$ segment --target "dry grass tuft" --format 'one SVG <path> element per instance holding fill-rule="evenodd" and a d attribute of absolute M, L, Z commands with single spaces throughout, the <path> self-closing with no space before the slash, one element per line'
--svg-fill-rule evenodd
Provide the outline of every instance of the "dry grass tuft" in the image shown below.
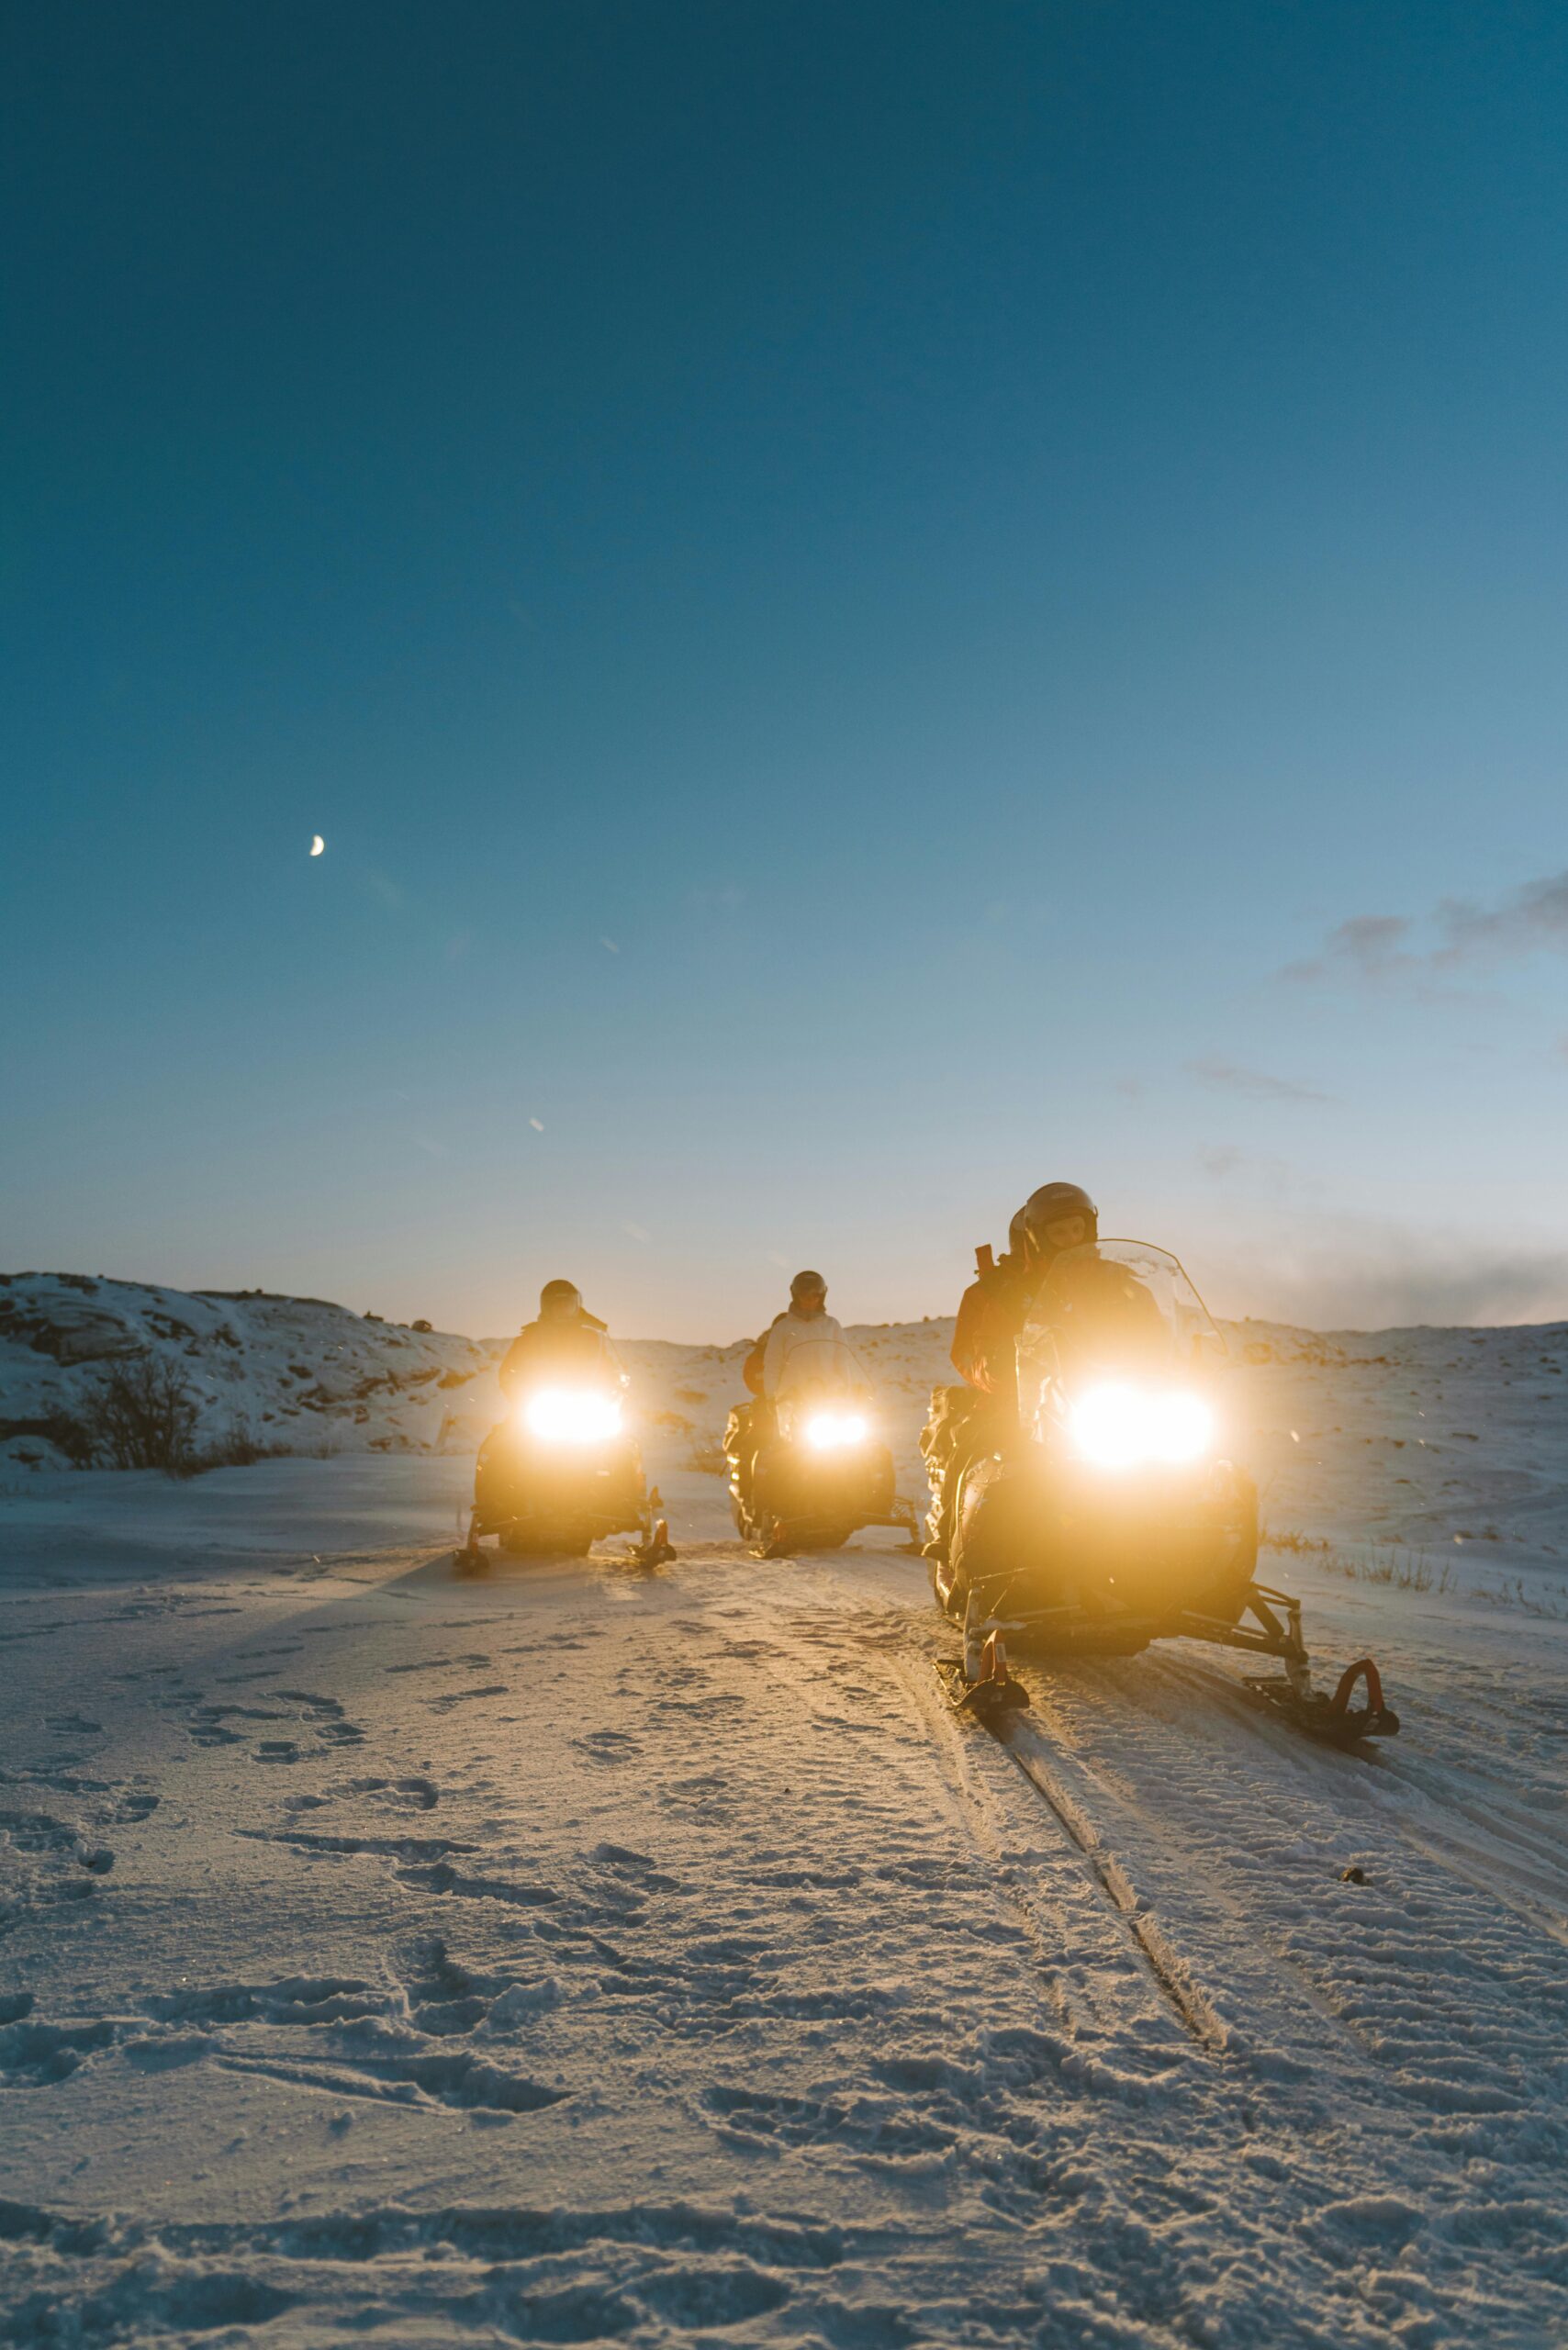
<path fill-rule="evenodd" d="M 1475 1587 L 1472 1595 L 1497 1608 L 1520 1612 L 1531 1617 L 1554 1620 L 1568 1620 L 1568 1585 L 1560 1584 L 1531 1589 L 1521 1579 L 1516 1578 L 1511 1582 Z"/>
<path fill-rule="evenodd" d="M 1447 1561 L 1437 1571 L 1426 1552 L 1415 1552 L 1395 1545 L 1373 1545 L 1364 1556 L 1327 1550 L 1321 1561 L 1327 1571 L 1350 1581 L 1423 1593 L 1435 1591 L 1440 1594 L 1454 1588 L 1451 1566 Z"/>
<path fill-rule="evenodd" d="M 1340 1550 L 1331 1540 L 1291 1531 L 1265 1531 L 1261 1545 L 1270 1550 L 1313 1559 L 1324 1570 L 1349 1581 L 1422 1593 L 1448 1591 L 1455 1587 L 1450 1565 L 1445 1561 L 1439 1571 L 1427 1555 L 1395 1544 L 1372 1544 L 1363 1552 Z"/>
<path fill-rule="evenodd" d="M 1352 1582 L 1425 1594 L 1450 1595 L 1482 1602 L 1492 1607 L 1548 1620 L 1568 1621 L 1568 1584 L 1531 1585 L 1519 1577 L 1484 1583 L 1461 1583 L 1450 1561 L 1436 1566 L 1428 1554 L 1394 1544 L 1372 1544 L 1363 1551 L 1347 1551 L 1327 1539 L 1291 1531 L 1263 1534 L 1262 1548 L 1312 1559 L 1327 1572 Z"/>

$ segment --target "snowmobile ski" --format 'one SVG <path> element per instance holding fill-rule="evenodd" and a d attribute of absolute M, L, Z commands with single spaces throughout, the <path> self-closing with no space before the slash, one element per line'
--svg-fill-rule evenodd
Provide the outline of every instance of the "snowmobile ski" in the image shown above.
<path fill-rule="evenodd" d="M 669 1539 L 667 1520 L 662 1516 L 655 1521 L 646 1539 L 612 1561 L 649 1572 L 675 1560 L 678 1554 Z"/>
<path fill-rule="evenodd" d="M 978 1673 L 969 1673 L 963 1657 L 936 1660 L 936 1671 L 954 1712 L 970 1715 L 990 1726 L 1006 1713 L 1029 1707 L 1028 1692 L 1010 1675 L 1004 1640 L 998 1629 L 989 1631 L 980 1653 Z"/>
<path fill-rule="evenodd" d="M 1350 1749 L 1368 1740 L 1397 1735 L 1400 1726 L 1398 1716 L 1384 1703 L 1378 1667 L 1371 1658 L 1362 1658 L 1345 1669 L 1331 1697 L 1320 1691 L 1296 1686 L 1284 1677 L 1248 1676 L 1245 1684 L 1251 1697 L 1317 1741 Z M 1352 1702 L 1358 1684 L 1364 1684 L 1364 1703 Z"/>

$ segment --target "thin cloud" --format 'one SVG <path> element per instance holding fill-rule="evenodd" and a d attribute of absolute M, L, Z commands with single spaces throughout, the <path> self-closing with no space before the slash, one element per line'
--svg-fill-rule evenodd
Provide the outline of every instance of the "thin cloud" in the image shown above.
<path fill-rule="evenodd" d="M 1187 1064 L 1189 1073 L 1210 1089 L 1261 1099 L 1322 1104 L 1334 1097 L 1261 1070 L 1254 1069 L 1216 1056 L 1201 1058 Z"/>
<path fill-rule="evenodd" d="M 1392 1229 L 1374 1240 L 1364 1231 L 1357 1244 L 1334 1253 L 1271 1251 L 1267 1260 L 1236 1267 L 1228 1288 L 1246 1301 L 1243 1311 L 1313 1328 L 1371 1331 L 1418 1326 L 1465 1326 L 1556 1320 L 1568 1315 L 1568 1255 L 1557 1250 L 1473 1251 L 1457 1243 L 1420 1242 Z"/>
<path fill-rule="evenodd" d="M 1362 984 L 1429 983 L 1465 967 L 1520 960 L 1540 950 L 1568 954 L 1568 870 L 1522 884 L 1492 906 L 1455 897 L 1441 900 L 1423 927 L 1406 916 L 1380 914 L 1354 916 L 1329 931 L 1317 955 L 1284 967 L 1282 978 L 1310 983 L 1342 979 Z"/>
<path fill-rule="evenodd" d="M 1419 958 L 1408 954 L 1404 944 L 1414 927 L 1408 919 L 1397 916 L 1360 916 L 1345 921 L 1329 933 L 1318 956 L 1286 966 L 1282 977 L 1305 983 L 1345 977 L 1365 982 L 1385 979 L 1400 969 L 1418 968 Z"/>
<path fill-rule="evenodd" d="M 1297 1178 L 1288 1160 L 1274 1155 L 1255 1153 L 1230 1143 L 1200 1145 L 1195 1158 L 1202 1173 L 1212 1182 L 1224 1185 L 1238 1178 L 1249 1192 L 1282 1199 L 1297 1189 Z"/>
<path fill-rule="evenodd" d="M 1529 954 L 1542 946 L 1557 952 L 1568 952 L 1568 871 L 1525 884 L 1491 910 L 1462 900 L 1446 899 L 1439 908 L 1438 920 L 1446 940 L 1436 959 L 1452 963 L 1478 958 L 1506 959 Z"/>

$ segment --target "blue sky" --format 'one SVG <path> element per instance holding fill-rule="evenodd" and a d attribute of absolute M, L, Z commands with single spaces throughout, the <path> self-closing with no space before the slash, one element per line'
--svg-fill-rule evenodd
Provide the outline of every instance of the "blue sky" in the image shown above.
<path fill-rule="evenodd" d="M 1568 561 L 1562 419 L 1568 392 L 1568 17 L 1553 6 L 1171 5 L 529 5 L 65 6 L 12 20 L 3 153 L 10 219 L 6 498 L 0 1262 L 304 1291 L 469 1329 L 503 1330 L 564 1270 L 623 1332 L 723 1338 L 758 1325 L 797 1262 L 820 1262 L 853 1319 L 949 1311 L 975 1244 L 1047 1177 L 1087 1181 L 1108 1224 L 1175 1246 L 1221 1307 L 1353 1320 L 1568 1315 Z"/>

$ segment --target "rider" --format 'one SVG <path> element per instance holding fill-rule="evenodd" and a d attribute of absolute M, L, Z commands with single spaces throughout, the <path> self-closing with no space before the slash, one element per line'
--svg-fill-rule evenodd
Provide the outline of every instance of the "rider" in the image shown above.
<path fill-rule="evenodd" d="M 965 1385 L 934 1391 L 933 1416 L 921 1440 L 929 1463 L 942 1472 L 940 1498 L 933 1516 L 928 1553 L 944 1553 L 952 1531 L 954 1508 L 963 1472 L 986 1451 L 1001 1449 L 1018 1433 L 1016 1342 L 1054 1261 L 1066 1251 L 1097 1240 L 1098 1210 L 1085 1189 L 1070 1181 L 1053 1181 L 1037 1188 L 1010 1221 L 1008 1250 L 993 1264 L 989 1248 L 980 1251 L 980 1270 L 960 1302 L 950 1356 Z"/>
<path fill-rule="evenodd" d="M 510 1403 L 542 1376 L 593 1382 L 597 1378 L 618 1386 L 623 1382 L 623 1369 L 606 1336 L 607 1325 L 587 1312 L 577 1288 L 566 1280 L 552 1280 L 541 1291 L 539 1318 L 523 1326 L 500 1364 L 498 1376 L 504 1396 Z"/>
<path fill-rule="evenodd" d="M 826 1310 L 827 1283 L 820 1273 L 803 1270 L 791 1281 L 790 1308 L 775 1319 L 767 1338 L 762 1367 L 762 1390 L 767 1399 L 775 1402 L 784 1388 L 801 1384 L 803 1372 L 809 1376 L 812 1365 L 835 1360 L 844 1344 L 842 1326 Z M 833 1349 L 831 1358 L 823 1349 Z"/>
<path fill-rule="evenodd" d="M 755 1342 L 743 1365 L 742 1377 L 754 1401 L 734 1410 L 726 1441 L 737 1447 L 751 1466 L 776 1427 L 773 1408 L 782 1386 L 789 1381 L 791 1360 L 796 1363 L 796 1379 L 812 1359 L 800 1349 L 844 1343 L 841 1325 L 825 1311 L 827 1289 L 824 1278 L 813 1270 L 802 1270 L 790 1281 L 790 1303 Z"/>
<path fill-rule="evenodd" d="M 984 1263 L 960 1302 L 950 1358 L 968 1386 L 1017 1414 L 1015 1344 L 1052 1262 L 1065 1251 L 1098 1238 L 1098 1211 L 1087 1192 L 1078 1184 L 1059 1181 L 1037 1188 L 1010 1222 L 1010 1248 L 995 1265 Z"/>
<path fill-rule="evenodd" d="M 532 1427 L 534 1405 L 556 1389 L 567 1398 L 595 1394 L 619 1404 L 628 1385 L 627 1374 L 607 1335 L 606 1325 L 587 1311 L 576 1284 L 560 1279 L 548 1281 L 541 1292 L 538 1317 L 523 1326 L 498 1367 L 505 1409 L 480 1445 L 476 1466 L 475 1526 L 497 1531 L 518 1512 L 548 1524 L 552 1508 L 572 1516 L 590 1479 L 588 1518 L 603 1517 L 609 1529 L 643 1522 L 647 1501 L 636 1443 L 612 1413 L 586 1451 L 569 1434 L 558 1444 L 546 1427 Z"/>
<path fill-rule="evenodd" d="M 825 1312 L 826 1282 L 820 1273 L 807 1270 L 796 1274 L 790 1284 L 790 1305 L 775 1316 L 771 1325 L 756 1341 L 743 1363 L 743 1382 L 755 1398 L 776 1398 L 786 1361 L 800 1344 L 842 1343 L 842 1326 Z"/>

